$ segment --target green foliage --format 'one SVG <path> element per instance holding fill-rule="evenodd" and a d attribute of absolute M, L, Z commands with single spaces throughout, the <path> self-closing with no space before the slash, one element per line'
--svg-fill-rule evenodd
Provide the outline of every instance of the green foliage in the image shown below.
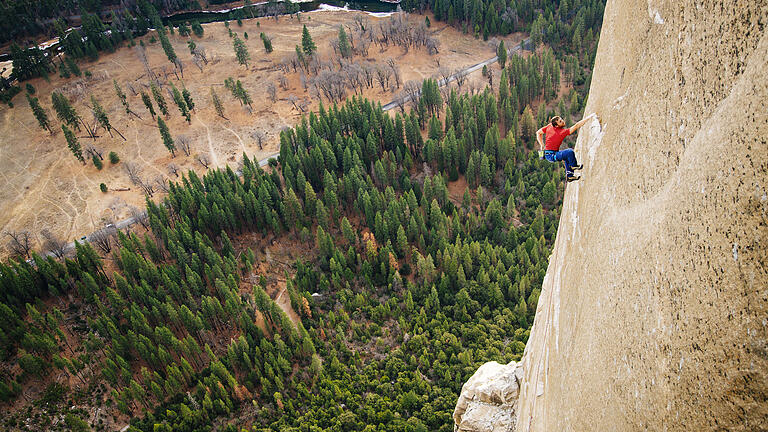
<path fill-rule="evenodd" d="M 52 133 L 51 125 L 46 111 L 41 107 L 37 98 L 29 95 L 31 94 L 27 92 L 26 97 L 32 111 L 40 127 Z"/>
<path fill-rule="evenodd" d="M 302 49 L 303 53 L 307 56 L 311 56 L 317 51 L 317 47 L 312 38 L 305 24 L 302 30 Z"/>
<path fill-rule="evenodd" d="M 73 155 L 85 165 L 85 160 L 82 153 L 81 147 L 74 133 L 68 128 L 66 124 L 62 124 L 61 126 L 68 146 Z"/>
<path fill-rule="evenodd" d="M 265 50 L 267 53 L 271 53 L 273 50 L 272 42 L 270 37 L 265 34 L 266 33 L 260 32 L 260 37 L 263 43 Z"/>
<path fill-rule="evenodd" d="M 236 58 L 239 64 L 243 65 L 248 66 L 248 62 L 250 59 L 250 55 L 244 42 L 236 35 L 234 36 L 233 45 L 234 49 Z"/>
<path fill-rule="evenodd" d="M 343 58 L 348 58 L 352 56 L 352 48 L 347 35 L 344 29 L 343 25 L 339 26 L 338 39 L 338 46 L 339 52 Z"/>
<path fill-rule="evenodd" d="M 92 161 L 95 167 L 99 170 L 100 170 L 103 168 L 103 164 L 98 156 L 94 155 L 92 157 Z"/>
<path fill-rule="evenodd" d="M 168 127 L 161 117 L 157 116 L 157 122 L 158 128 L 164 145 L 172 155 L 175 158 L 175 149 L 176 149 L 174 141 L 169 131 Z"/>
<path fill-rule="evenodd" d="M 99 187 L 101 191 L 101 192 L 106 193 L 108 190 L 108 188 L 106 184 L 104 183 L 100 183 Z"/>

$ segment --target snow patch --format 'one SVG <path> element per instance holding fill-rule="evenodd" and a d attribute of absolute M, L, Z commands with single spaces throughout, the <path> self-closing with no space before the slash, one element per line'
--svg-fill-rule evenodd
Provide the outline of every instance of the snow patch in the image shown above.
<path fill-rule="evenodd" d="M 340 7 L 326 4 L 323 3 L 318 6 L 318 8 L 312 11 L 306 13 L 325 11 L 344 11 L 349 12 L 360 11 L 358 10 L 349 8 L 347 3 L 344 7 Z M 361 11 L 371 16 L 378 17 L 388 17 L 394 14 L 396 12 L 369 12 Z"/>

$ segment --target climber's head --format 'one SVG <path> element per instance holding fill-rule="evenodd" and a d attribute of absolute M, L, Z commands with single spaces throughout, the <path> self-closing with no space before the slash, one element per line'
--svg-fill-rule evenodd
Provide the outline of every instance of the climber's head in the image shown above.
<path fill-rule="evenodd" d="M 557 116 L 555 116 L 550 119 L 550 122 L 553 127 L 563 127 L 565 126 L 565 122 L 564 121 L 561 117 Z"/>

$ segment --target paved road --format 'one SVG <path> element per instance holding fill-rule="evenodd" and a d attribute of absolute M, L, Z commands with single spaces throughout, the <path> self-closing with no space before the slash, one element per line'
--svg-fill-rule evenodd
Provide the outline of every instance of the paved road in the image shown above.
<path fill-rule="evenodd" d="M 123 229 L 128 227 L 138 222 L 135 217 L 130 217 L 128 218 L 114 223 L 114 227 L 104 227 L 106 228 Z M 278 157 L 280 152 L 276 152 L 263 159 L 259 160 L 258 165 L 262 167 L 266 166 L 269 162 L 270 159 Z M 81 237 L 80 242 L 90 242 L 94 233 L 92 233 L 85 236 Z M 74 249 L 74 241 L 67 244 L 64 249 L 65 253 L 70 251 Z M 47 252 L 44 256 L 54 256 L 53 252 Z M 238 169 L 237 174 L 241 176 L 241 172 Z M 142 215 L 146 214 L 142 211 Z"/>
<path fill-rule="evenodd" d="M 446 79 L 442 79 L 438 81 L 438 86 L 442 87 L 456 80 L 456 77 L 461 73 L 471 74 L 487 65 L 492 64 L 498 61 L 498 56 L 494 56 L 494 57 L 468 67 L 461 71 L 455 73 Z M 524 45 L 528 45 L 530 38 L 524 40 L 519 44 L 508 51 L 508 54 L 513 54 L 522 50 Z M 399 103 L 396 101 L 391 101 L 382 107 L 383 111 L 387 111 L 397 107 Z M 403 104 L 410 102 L 410 96 L 406 96 L 404 99 Z"/>

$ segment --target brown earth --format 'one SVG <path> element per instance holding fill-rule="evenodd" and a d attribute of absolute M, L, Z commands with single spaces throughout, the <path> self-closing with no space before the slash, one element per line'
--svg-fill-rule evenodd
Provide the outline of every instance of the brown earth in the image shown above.
<path fill-rule="evenodd" d="M 155 73 L 165 76 L 179 88 L 184 84 L 190 91 L 196 106 L 189 126 L 179 113 L 168 94 L 163 90 L 171 115 L 167 122 L 173 136 L 187 135 L 192 141 L 192 155 L 187 157 L 179 150 L 174 159 L 163 146 L 156 125 L 142 104 L 140 97 L 129 90 L 129 82 L 140 92 L 149 81 L 134 48 L 124 47 L 113 53 L 105 53 L 96 62 L 81 64 L 81 69 L 91 71 L 93 78 L 32 80 L 42 104 L 49 112 L 56 133 L 52 136 L 40 129 L 22 95 L 15 97 L 15 108 L 0 107 L 0 181 L 6 186 L 0 190 L 0 232 L 27 229 L 37 236 L 44 227 L 70 241 L 129 215 L 129 206 L 143 207 L 144 196 L 128 179 L 123 166 L 127 161 L 141 165 L 143 179 L 177 178 L 169 174 L 168 165 L 174 163 L 184 171 L 192 168 L 200 173 L 205 169 L 196 161 L 196 154 L 208 155 L 212 167 L 238 164 L 243 153 L 252 158 L 261 159 L 277 151 L 279 130 L 296 123 L 301 116 L 288 99 L 290 94 L 307 99 L 310 95 L 301 88 L 299 74 L 288 73 L 288 91 L 277 87 L 277 101 L 273 104 L 266 97 L 266 83 L 276 82 L 281 72 L 274 67 L 300 43 L 301 25 L 306 24 L 318 47 L 322 59 L 333 55 L 328 41 L 337 36 L 339 24 L 352 27 L 354 16 L 363 12 L 320 11 L 303 14 L 301 22 L 291 18 L 248 20 L 239 28 L 233 21 L 230 28 L 241 37 L 248 31 L 250 38 L 246 42 L 252 58 L 248 68 L 238 65 L 224 23 L 206 24 L 204 38 L 191 38 L 206 50 L 211 63 L 201 71 L 193 65 L 185 37 L 171 34 L 170 39 L 177 54 L 184 64 L 184 78 L 177 81 L 158 41 L 150 45 L 150 35 L 143 37 L 150 65 Z M 382 52 L 376 44 L 371 46 L 368 59 L 354 58 L 358 61 L 382 62 L 389 58 L 397 60 L 404 81 L 422 79 L 435 75 L 439 63 L 452 69 L 477 63 L 495 55 L 493 48 L 486 43 L 439 23 L 429 29 L 440 42 L 440 54 L 430 57 L 422 47 L 403 54 L 400 48 L 391 46 Z M 84 119 L 91 120 L 90 95 L 96 96 L 107 111 L 112 125 L 125 136 L 126 141 L 102 132 L 94 144 L 104 151 L 104 169 L 98 171 L 90 161 L 85 166 L 79 163 L 68 150 L 50 103 L 50 93 L 55 90 L 64 91 Z M 243 109 L 222 85 L 228 76 L 241 80 L 254 101 L 252 115 Z M 143 118 L 139 119 L 126 115 L 112 87 L 112 79 L 116 79 L 127 95 L 130 107 Z M 215 115 L 210 96 L 212 86 L 224 103 L 226 120 Z M 364 92 L 366 96 L 385 103 L 392 99 L 392 94 L 375 87 Z M 273 38 L 274 53 L 266 54 L 258 36 L 261 31 Z M 259 129 L 268 137 L 264 148 L 260 150 L 251 134 Z M 108 151 L 115 151 L 122 160 L 114 167 L 105 159 Z M 424 20 L 424 15 L 411 15 L 408 19 L 416 25 Z M 93 141 L 80 133 L 80 143 L 84 147 Z M 510 46 L 520 40 L 521 35 L 513 35 L 506 42 Z M 102 181 L 111 189 L 106 195 L 98 189 Z M 374 24 L 384 18 L 365 16 Z M 479 82 L 482 78 L 477 71 L 471 78 Z M 314 100 L 309 109 L 316 109 L 318 103 Z M 36 248 L 40 249 L 40 239 L 35 237 Z M 163 195 L 156 192 L 154 200 Z"/>

